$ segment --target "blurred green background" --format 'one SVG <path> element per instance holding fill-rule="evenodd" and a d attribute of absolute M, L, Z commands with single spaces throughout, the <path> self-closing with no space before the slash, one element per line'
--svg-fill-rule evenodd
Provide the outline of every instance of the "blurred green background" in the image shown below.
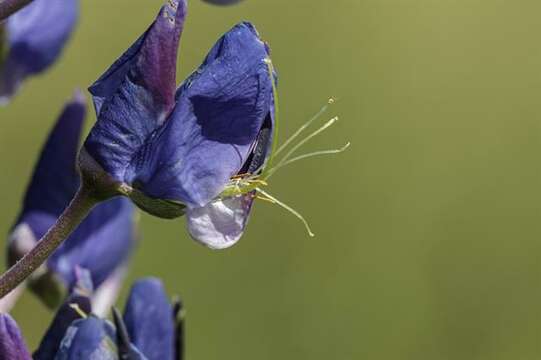
<path fill-rule="evenodd" d="M 182 220 L 168 221 L 142 216 L 143 240 L 133 262 L 129 280 L 152 274 L 163 278 L 170 294 L 181 293 L 188 310 L 187 355 L 190 360 L 223 359 L 541 359 L 541 169 L 539 163 L 541 125 L 539 99 L 541 89 L 540 2 L 523 0 L 247 0 L 236 7 L 220 8 L 191 0 L 189 17 L 181 45 L 178 82 L 198 65 L 215 40 L 235 23 L 245 19 L 254 22 L 273 51 L 272 56 L 280 76 L 281 138 L 291 133 L 333 95 L 341 99 L 327 116 L 339 115 L 341 120 L 332 130 L 311 142 L 310 149 L 333 148 L 351 140 L 352 146 L 345 154 L 303 162 L 285 169 L 275 176 L 268 190 L 303 213 L 316 231 L 316 238 L 308 238 L 300 222 L 281 209 L 263 202 L 256 205 L 247 233 L 236 247 L 215 253 L 189 240 Z M 18 210 L 37 154 L 64 101 L 77 86 L 86 88 L 146 29 L 160 6 L 160 0 L 83 0 L 81 21 L 59 64 L 42 76 L 29 81 L 12 104 L 0 110 L 0 197 L 0 227 L 6 234 Z M 32 347 L 36 345 L 51 315 L 28 293 L 13 311 Z M 87 129 L 96 118 L 91 110 Z"/>

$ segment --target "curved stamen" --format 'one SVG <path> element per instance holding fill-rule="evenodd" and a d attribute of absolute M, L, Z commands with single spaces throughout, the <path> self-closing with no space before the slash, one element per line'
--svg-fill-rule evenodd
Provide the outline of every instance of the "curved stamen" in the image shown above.
<path fill-rule="evenodd" d="M 311 229 L 308 223 L 301 214 L 289 206 L 275 198 L 268 193 L 264 191 L 260 188 L 256 188 L 255 190 L 263 195 L 271 202 L 278 205 L 294 215 L 295 216 L 302 221 L 310 237 L 314 237 L 315 235 L 311 230 Z"/>
<path fill-rule="evenodd" d="M 293 153 L 310 140 L 318 135 L 331 126 L 338 120 L 338 116 L 331 119 L 321 127 L 315 131 L 310 134 L 305 138 L 298 143 L 290 150 L 286 154 L 278 163 L 279 164 L 266 172 L 265 180 L 269 179 L 276 170 L 278 168 L 282 166 L 289 158 Z"/>
<path fill-rule="evenodd" d="M 348 142 L 342 147 L 337 149 L 333 149 L 317 151 L 297 156 L 293 158 L 286 161 L 280 165 L 277 165 L 268 172 L 274 172 L 281 168 L 294 162 L 308 158 L 317 156 L 335 154 L 340 153 L 344 151 L 350 146 L 350 142 Z"/>

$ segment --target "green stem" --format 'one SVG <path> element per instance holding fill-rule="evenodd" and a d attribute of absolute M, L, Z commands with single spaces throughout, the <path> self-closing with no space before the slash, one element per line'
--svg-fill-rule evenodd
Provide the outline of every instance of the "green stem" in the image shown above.
<path fill-rule="evenodd" d="M 99 202 L 84 185 L 82 185 L 68 206 L 60 216 L 57 221 L 26 255 L 0 276 L 0 299 L 5 296 L 14 289 L 44 263 L 81 222 L 95 205 Z"/>
<path fill-rule="evenodd" d="M 0 21 L 2 21 L 14 13 L 19 10 L 33 1 L 34 0 L 0 0 Z"/>

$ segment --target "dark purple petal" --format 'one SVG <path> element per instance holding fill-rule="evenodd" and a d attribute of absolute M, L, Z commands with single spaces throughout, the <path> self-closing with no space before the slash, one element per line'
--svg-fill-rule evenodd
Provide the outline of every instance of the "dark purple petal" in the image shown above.
<path fill-rule="evenodd" d="M 47 360 L 52 358 L 58 352 L 62 340 L 67 330 L 73 322 L 81 318 L 81 314 L 75 310 L 73 306 L 77 306 L 80 310 L 86 314 L 91 314 L 91 308 L 89 297 L 79 294 L 72 294 L 58 310 L 52 322 L 44 336 L 39 346 L 37 351 L 33 354 L 34 360 Z"/>
<path fill-rule="evenodd" d="M 203 207 L 195 208 L 191 208 L 186 212 L 188 231 L 193 239 L 212 249 L 224 249 L 232 246 L 240 239 L 248 222 L 249 216 L 253 201 L 253 194 L 251 193 L 245 195 L 214 201 Z"/>
<path fill-rule="evenodd" d="M 0 314 L 0 359 L 19 360 L 32 360 L 20 331 L 15 321 L 7 314 Z"/>
<path fill-rule="evenodd" d="M 47 141 L 42 150 L 24 199 L 23 208 L 23 213 L 37 211 L 59 216 L 72 198 L 79 186 L 79 179 L 76 169 L 76 160 L 81 132 L 86 112 L 85 97 L 77 91 L 72 100 L 66 104 L 54 127 L 50 133 Z"/>
<path fill-rule="evenodd" d="M 79 9 L 79 0 L 34 0 L 33 2 L 8 18 L 5 24 L 8 55 L 0 71 L 0 98 L 9 98 L 14 94 L 22 81 L 28 76 L 42 72 L 57 59 L 70 36 L 77 21 Z"/>
<path fill-rule="evenodd" d="M 158 279 L 152 278 L 147 278 L 138 281 L 134 284 L 131 290 L 124 314 L 124 320 L 128 333 L 133 344 L 150 360 L 173 360 L 175 341 L 175 325 L 173 319 L 173 311 L 162 284 Z"/>
<path fill-rule="evenodd" d="M 178 47 L 186 13 L 186 0 L 168 0 L 149 29 L 118 59 L 108 71 L 89 88 L 94 97 L 94 102 L 98 118 L 85 143 L 85 147 L 91 157 L 95 159 L 110 175 L 122 182 L 126 168 L 138 149 L 146 141 L 148 136 L 166 119 L 174 105 L 174 94 L 176 83 L 176 62 Z"/>
<path fill-rule="evenodd" d="M 68 329 L 61 343 L 59 351 L 56 355 L 55 360 L 86 360 L 90 359 L 111 360 L 118 360 L 118 353 L 115 342 L 115 331 L 112 325 L 106 321 L 93 316 L 84 319 L 76 320 Z"/>
<path fill-rule="evenodd" d="M 184 82 L 177 92 L 177 103 L 171 116 L 148 145 L 135 158 L 125 180 L 134 184 L 150 197 L 179 201 L 193 207 L 204 206 L 218 195 L 233 175 L 239 172 L 249 157 L 265 120 L 269 118 L 273 104 L 272 91 L 272 81 L 267 64 L 268 56 L 267 47 L 260 39 L 254 27 L 248 23 L 241 23 L 224 35 L 211 50 L 201 67 Z"/>

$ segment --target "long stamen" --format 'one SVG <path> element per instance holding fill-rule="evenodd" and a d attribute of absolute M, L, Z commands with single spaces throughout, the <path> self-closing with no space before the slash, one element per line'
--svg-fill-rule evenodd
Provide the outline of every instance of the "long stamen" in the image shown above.
<path fill-rule="evenodd" d="M 316 120 L 322 115 L 325 113 L 329 106 L 335 102 L 336 101 L 332 98 L 331 98 L 326 105 L 321 108 L 316 114 L 305 123 L 291 136 L 274 152 L 273 151 L 273 156 L 277 156 L 280 153 L 294 140 L 308 127 Z"/>
<path fill-rule="evenodd" d="M 276 204 L 280 206 L 294 215 L 302 221 L 308 233 L 312 238 L 316 235 L 311 231 L 311 229 L 308 223 L 301 214 L 289 206 L 273 197 L 268 193 L 264 191 L 260 188 L 256 188 L 256 191 L 260 193 L 270 200 Z"/>
<path fill-rule="evenodd" d="M 340 153 L 346 150 L 350 145 L 349 141 L 342 147 L 338 149 L 333 149 L 317 151 L 297 156 L 286 161 L 280 165 L 280 164 L 269 170 L 269 173 L 272 173 L 283 167 L 295 162 L 301 160 L 312 157 L 317 156 L 327 155 Z"/>
<path fill-rule="evenodd" d="M 281 167 L 289 158 L 293 153 L 310 140 L 328 128 L 332 125 L 337 121 L 338 121 L 338 117 L 334 117 L 317 130 L 313 132 L 294 146 L 293 148 L 289 150 L 286 154 L 279 162 L 275 167 L 267 171 L 267 175 L 263 178 L 266 180 L 270 178 L 277 168 Z"/>

